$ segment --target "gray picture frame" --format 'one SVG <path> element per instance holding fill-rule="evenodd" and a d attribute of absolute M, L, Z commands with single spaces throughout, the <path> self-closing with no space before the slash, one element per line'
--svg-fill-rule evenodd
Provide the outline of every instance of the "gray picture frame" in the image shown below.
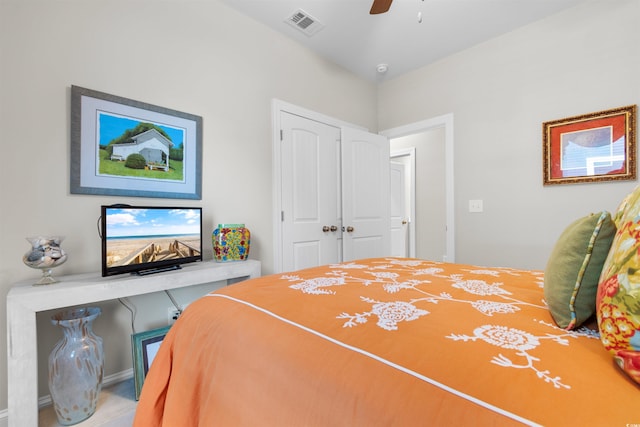
<path fill-rule="evenodd" d="M 71 86 L 70 194 L 146 197 L 202 200 L 202 117 L 77 86 Z M 139 176 L 131 176 L 105 173 L 101 168 L 101 162 L 114 161 L 114 155 L 106 160 L 103 148 L 109 143 L 107 131 L 112 128 L 104 124 L 104 119 L 117 120 L 129 123 L 150 125 L 172 131 L 181 138 L 180 145 L 183 157 L 179 163 L 181 167 L 178 177 L 163 178 L 162 171 L 150 164 L 141 171 Z M 170 171 L 170 158 L 166 153 L 162 158 L 166 165 L 164 171 Z M 166 141 L 167 147 L 173 147 L 173 143 L 169 137 Z"/>

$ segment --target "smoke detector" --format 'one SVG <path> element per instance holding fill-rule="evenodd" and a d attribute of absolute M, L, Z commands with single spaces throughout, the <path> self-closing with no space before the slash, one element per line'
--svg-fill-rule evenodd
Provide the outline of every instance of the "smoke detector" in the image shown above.
<path fill-rule="evenodd" d="M 387 72 L 388 68 L 388 64 L 383 63 L 376 65 L 376 69 L 378 73 L 383 74 Z"/>
<path fill-rule="evenodd" d="M 315 18 L 310 15 L 306 12 L 301 9 L 299 9 L 291 15 L 285 19 L 285 22 L 302 32 L 308 36 L 312 36 L 323 28 L 325 26 Z"/>

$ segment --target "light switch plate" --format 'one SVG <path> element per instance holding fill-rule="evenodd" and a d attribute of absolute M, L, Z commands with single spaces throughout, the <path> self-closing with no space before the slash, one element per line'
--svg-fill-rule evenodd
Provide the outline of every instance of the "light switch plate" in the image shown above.
<path fill-rule="evenodd" d="M 469 212 L 477 213 L 478 212 L 483 212 L 483 200 L 469 200 Z"/>

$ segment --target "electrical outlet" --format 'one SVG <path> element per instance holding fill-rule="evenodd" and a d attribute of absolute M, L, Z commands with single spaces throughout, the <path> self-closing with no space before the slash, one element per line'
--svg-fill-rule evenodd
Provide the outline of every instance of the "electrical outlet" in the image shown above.
<path fill-rule="evenodd" d="M 174 307 L 169 307 L 168 310 L 168 325 L 173 325 L 180 315 L 180 311 Z"/>

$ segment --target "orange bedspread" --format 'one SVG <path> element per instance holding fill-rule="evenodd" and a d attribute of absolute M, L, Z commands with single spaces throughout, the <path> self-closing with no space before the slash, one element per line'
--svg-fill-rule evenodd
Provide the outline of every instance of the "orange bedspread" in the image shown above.
<path fill-rule="evenodd" d="M 441 263 L 411 259 L 369 259 L 258 278 L 230 286 L 193 302 L 168 333 L 145 381 L 134 424 L 139 427 L 162 426 L 444 426 L 474 425 L 621 426 L 640 423 L 640 388 L 619 371 L 593 331 L 585 328 L 570 333 L 555 326 L 543 300 L 542 272 Z"/>

